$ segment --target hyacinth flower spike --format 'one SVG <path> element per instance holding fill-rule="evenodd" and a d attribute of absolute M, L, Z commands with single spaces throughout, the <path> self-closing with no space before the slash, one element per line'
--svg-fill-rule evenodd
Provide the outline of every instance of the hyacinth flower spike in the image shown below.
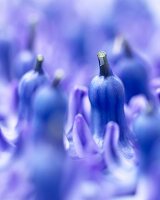
<path fill-rule="evenodd" d="M 4 199 L 9 199 L 9 197 L 8 192 L 14 199 L 18 198 L 23 200 L 25 199 L 44 200 L 50 200 L 54 199 L 61 200 L 65 198 L 66 191 L 63 190 L 64 172 L 67 166 L 66 158 L 66 154 L 63 147 L 63 136 L 62 132 L 54 132 L 60 130 L 55 128 L 57 127 L 55 123 L 49 125 L 53 125 L 53 129 L 48 129 L 52 132 L 53 137 L 52 137 L 47 134 L 43 138 L 41 134 L 29 138 L 30 142 L 27 145 L 24 154 L 16 160 L 15 163 L 13 159 L 11 164 L 7 170 L 7 175 L 5 172 L 5 176 L 7 180 L 4 184 L 6 184 L 5 189 L 1 188 L 0 193 L 0 197 L 7 196 L 8 198 L 2 198 Z M 60 81 L 60 76 L 56 75 L 56 77 L 53 82 L 53 86 L 51 86 L 50 97 L 52 93 L 57 95 L 52 95 L 56 99 L 51 98 L 47 99 L 46 100 L 46 105 L 43 99 L 43 112 L 45 109 L 47 113 L 48 111 L 46 106 L 49 102 L 49 107 L 53 109 L 53 104 L 55 104 L 54 109 L 58 108 L 57 112 L 63 112 L 64 117 L 66 114 L 67 106 L 65 100 L 65 109 L 62 110 L 63 106 L 61 108 L 60 104 L 64 101 L 60 100 L 62 96 L 60 92 L 56 92 L 53 90 L 61 90 L 57 88 Z M 64 122 L 62 117 L 62 121 L 59 121 L 60 125 L 64 131 Z M 39 119 L 44 112 L 41 114 L 39 111 Z M 13 177 L 9 177 L 12 172 L 13 170 Z M 31 130 L 32 134 L 36 133 Z M 47 126 L 43 128 L 49 128 Z M 65 161 L 65 167 L 63 166 Z M 21 198 L 21 192 L 23 197 Z M 41 107 L 40 103 L 38 106 Z M 44 134 L 46 133 L 44 129 Z M 54 140 L 49 140 L 52 138 Z M 23 189 L 21 186 L 22 183 Z M 1 190 L 3 194 L 2 196 Z"/>
<path fill-rule="evenodd" d="M 74 120 L 76 115 L 78 114 L 82 114 L 84 118 L 88 125 L 89 125 L 90 117 L 89 118 L 90 112 L 90 104 L 88 99 L 88 95 L 87 88 L 84 86 L 76 86 L 71 94 L 71 95 L 69 103 L 69 107 L 68 120 L 66 128 L 66 134 L 69 140 L 72 140 L 72 136 L 71 134 L 73 127 Z"/>
<path fill-rule="evenodd" d="M 67 108 L 67 100 L 65 95 L 63 91 L 59 85 L 63 76 L 63 71 L 58 69 L 55 73 L 55 77 L 52 83 L 53 84 L 49 86 L 45 86 L 39 89 L 36 94 L 33 103 L 33 113 L 34 111 L 32 124 L 33 126 L 33 131 L 35 139 L 38 138 L 41 140 L 48 140 L 52 143 L 53 141 L 53 144 L 55 140 L 60 142 L 60 146 L 62 146 L 63 142 L 64 141 L 60 139 L 63 137 L 64 127 L 64 125 L 66 120 Z"/>
<path fill-rule="evenodd" d="M 36 64 L 34 69 L 26 73 L 22 78 L 19 83 L 18 91 L 19 97 L 19 120 L 23 119 L 27 121 L 31 119 L 32 113 L 32 111 L 31 106 L 33 97 L 37 89 L 41 86 L 48 83 L 49 82 L 48 78 L 44 72 L 42 66 L 43 61 L 44 59 L 42 55 L 38 55 L 37 57 Z"/>
<path fill-rule="evenodd" d="M 126 93 L 126 102 L 128 103 L 133 96 L 143 94 L 148 100 L 152 100 L 153 97 L 152 96 L 150 92 L 149 85 L 149 78 L 150 80 L 149 74 L 149 70 L 150 70 L 147 62 L 143 60 L 140 56 L 133 52 L 129 44 L 126 40 L 124 40 L 123 45 L 125 53 L 116 65 L 115 67 L 115 71 L 118 76 L 122 81 L 124 85 Z"/>
<path fill-rule="evenodd" d="M 52 83 L 52 85 L 43 87 L 38 90 L 35 96 L 33 104 L 33 109 L 34 115 L 32 125 L 33 123 L 33 128 L 32 133 L 33 135 L 32 140 L 33 150 L 31 158 L 29 158 L 30 168 L 31 183 L 33 184 L 35 193 L 35 200 L 49 200 L 56 199 L 58 200 L 65 199 L 64 194 L 67 191 L 63 191 L 63 185 L 65 174 L 65 169 L 67 164 L 66 159 L 66 153 L 64 150 L 63 138 L 65 121 L 66 117 L 67 107 L 67 101 L 62 89 L 61 89 L 59 85 L 62 78 L 62 70 L 56 70 L 55 77 Z M 63 166 L 65 161 L 65 167 Z"/>
<path fill-rule="evenodd" d="M 104 52 L 99 52 L 98 55 L 99 64 L 100 72 L 99 76 L 95 76 L 92 80 L 89 87 L 89 97 L 91 104 L 91 124 L 92 132 L 95 138 L 99 140 L 100 137 L 103 140 L 105 132 L 105 128 L 106 124 L 110 121 L 114 121 L 115 122 L 119 125 L 120 131 L 120 140 L 119 140 L 123 147 L 124 146 L 129 146 L 129 140 L 130 134 L 127 125 L 124 112 L 124 105 L 125 93 L 123 85 L 121 81 L 118 77 L 114 75 L 111 69 L 107 60 L 106 53 Z"/>

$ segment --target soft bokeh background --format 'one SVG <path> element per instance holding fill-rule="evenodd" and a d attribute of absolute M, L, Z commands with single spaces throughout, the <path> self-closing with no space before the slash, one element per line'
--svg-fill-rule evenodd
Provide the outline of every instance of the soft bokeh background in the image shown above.
<path fill-rule="evenodd" d="M 160 27 L 160 0 L 154 0 L 50 0 L 0 0 L 0 120 L 0 149 L 1 153 L 0 168 L 6 168 L 2 173 L 0 199 L 4 200 L 19 199 L 28 199 L 24 193 L 28 192 L 31 198 L 33 194 L 29 184 L 32 176 L 36 179 L 32 183 L 38 190 L 39 196 L 44 195 L 43 199 L 48 200 L 45 195 L 54 196 L 54 192 L 65 199 L 65 192 L 70 189 L 72 198 L 67 199 L 106 199 L 114 193 L 118 195 L 122 193 L 126 195 L 136 193 L 139 178 L 139 174 L 135 176 L 137 168 L 131 161 L 131 169 L 127 165 L 128 157 L 119 155 L 119 127 L 115 122 L 111 122 L 106 129 L 104 140 L 100 138 L 94 139 L 92 135 L 90 119 L 90 103 L 88 97 L 88 87 L 92 77 L 99 73 L 96 53 L 100 50 L 106 51 L 109 62 L 112 66 L 115 52 L 115 42 L 118 36 L 122 36 L 128 42 L 131 49 L 139 54 L 131 59 L 132 64 L 137 62 L 129 76 L 129 80 L 132 79 L 132 72 L 136 74 L 140 80 L 133 82 L 131 90 L 137 89 L 141 85 L 145 85 L 148 93 L 148 85 L 155 81 L 155 90 L 160 88 L 159 76 L 160 72 L 160 47 L 159 43 Z M 150 120 L 144 118 L 144 128 L 137 130 L 143 143 L 143 130 L 148 132 L 148 123 L 152 134 L 159 131 L 159 114 L 154 111 L 159 108 L 159 103 L 155 110 L 149 106 L 147 100 L 142 95 L 134 98 L 125 106 L 126 122 L 124 117 L 121 125 L 130 126 L 142 110 L 152 111 L 149 116 Z M 63 69 L 65 77 L 62 81 L 64 87 L 58 87 L 42 86 L 53 81 L 57 67 Z M 43 69 L 34 70 L 36 57 L 37 54 L 42 54 L 44 58 L 44 66 L 45 74 L 41 73 Z M 119 87 L 124 90 L 119 79 L 116 83 L 118 87 L 112 88 L 109 93 L 108 98 L 113 104 Z M 145 160 L 147 167 L 159 174 L 159 161 L 157 169 L 153 167 L 151 161 L 153 157 L 146 154 Z M 118 103 L 116 109 L 110 106 L 111 113 L 122 107 L 120 114 L 124 114 L 123 110 L 124 102 Z M 62 132 L 65 127 L 65 117 L 68 109 L 68 118 L 69 130 Z M 157 179 L 151 187 L 159 186 Z M 104 101 L 103 92 L 98 97 Z M 65 185 L 63 193 L 61 189 L 61 184 Z M 155 142 L 158 136 L 151 136 Z M 72 143 L 69 133 L 74 136 Z M 147 194 L 144 186 L 142 194 Z M 86 141 L 83 149 L 83 136 Z M 116 65 L 111 67 L 115 73 Z M 67 103 L 70 95 L 72 102 Z M 22 194 L 26 198 L 17 198 Z M 77 159 L 70 159 L 68 154 Z M 30 71 L 26 76 L 22 77 L 27 71 Z M 120 99 L 125 97 L 120 93 Z M 140 150 L 145 152 L 145 146 Z M 155 95 L 160 96 L 159 90 Z M 63 92 L 67 94 L 63 99 Z M 97 120 L 103 116 L 99 114 Z M 13 154 L 17 158 L 12 160 Z M 63 171 L 66 176 L 62 178 Z M 112 153 L 112 145 L 115 150 Z M 142 66 L 145 62 L 144 71 Z M 142 55 L 142 60 L 138 58 Z M 149 80 L 147 75 L 151 76 Z M 76 88 L 77 84 L 81 85 Z M 150 142 L 150 138 L 146 140 Z"/>
<path fill-rule="evenodd" d="M 37 21 L 36 34 L 34 49 L 35 52 L 44 54 L 46 67 L 52 77 L 53 69 L 60 67 L 66 69 L 66 73 L 68 73 L 70 69 L 79 67 L 80 72 L 83 66 L 84 67 L 94 68 L 97 61 L 96 54 L 100 49 L 108 51 L 107 52 L 109 56 L 112 52 L 112 45 L 115 38 L 118 34 L 122 35 L 136 48 L 143 54 L 147 55 L 148 60 L 150 60 L 154 63 L 158 62 L 160 50 L 159 40 L 160 24 L 160 4 L 159 0 L 155 0 L 151 1 L 147 0 L 136 0 L 132 1 L 128 0 L 86 0 L 71 1 L 59 0 L 0 0 L 0 22 L 1 32 L 5 32 L 13 38 L 15 54 L 26 47 L 28 28 L 28 24 L 34 17 Z"/>

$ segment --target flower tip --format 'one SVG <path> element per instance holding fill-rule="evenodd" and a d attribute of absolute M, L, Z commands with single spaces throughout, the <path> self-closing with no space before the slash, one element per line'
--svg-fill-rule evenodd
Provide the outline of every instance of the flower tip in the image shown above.
<path fill-rule="evenodd" d="M 105 58 L 106 56 L 106 52 L 104 51 L 99 51 L 97 55 L 99 59 L 100 58 Z"/>
<path fill-rule="evenodd" d="M 54 76 L 53 85 L 55 88 L 58 84 L 59 86 L 59 84 L 64 77 L 64 70 L 62 69 L 57 69 L 55 72 Z"/>
<path fill-rule="evenodd" d="M 37 56 L 37 61 L 39 62 L 43 62 L 44 60 L 44 59 L 43 55 L 39 54 Z"/>

